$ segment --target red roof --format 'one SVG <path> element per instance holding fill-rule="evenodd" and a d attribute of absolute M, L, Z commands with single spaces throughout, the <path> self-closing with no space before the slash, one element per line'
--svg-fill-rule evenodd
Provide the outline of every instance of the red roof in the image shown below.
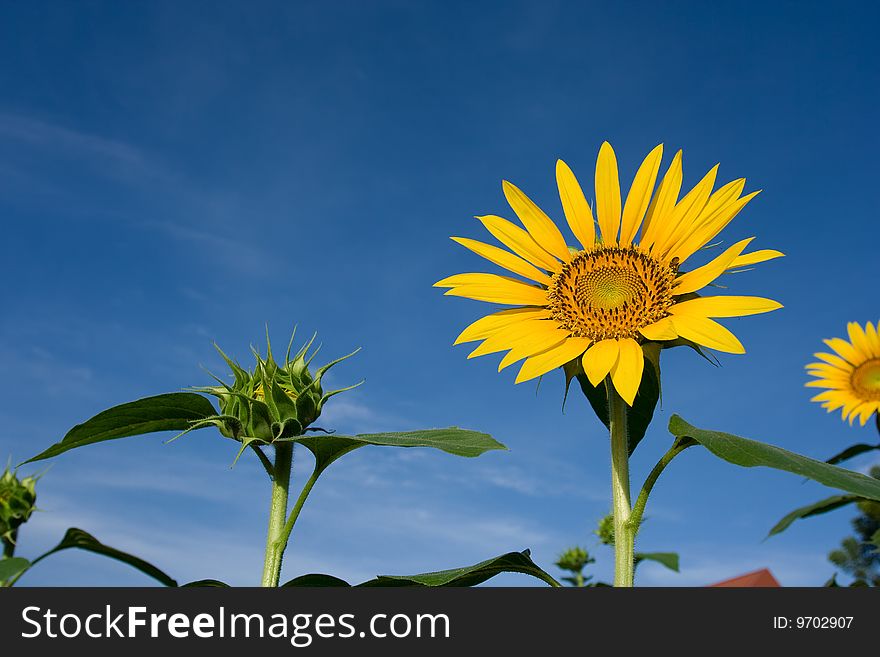
<path fill-rule="evenodd" d="M 736 577 L 709 585 L 711 587 L 781 587 L 780 584 L 768 569 L 765 568 Z"/>

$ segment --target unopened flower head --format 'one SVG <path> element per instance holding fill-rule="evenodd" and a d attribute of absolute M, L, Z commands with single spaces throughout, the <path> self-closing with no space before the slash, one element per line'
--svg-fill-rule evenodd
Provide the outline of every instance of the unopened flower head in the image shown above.
<path fill-rule="evenodd" d="M 14 534 L 18 527 L 27 521 L 35 509 L 36 501 L 35 487 L 37 478 L 32 476 L 19 479 L 16 472 L 12 470 L 7 466 L 0 478 L 0 539 L 14 543 Z"/>
<path fill-rule="evenodd" d="M 300 436 L 318 419 L 326 402 L 336 394 L 352 389 L 360 384 L 325 392 L 322 385 L 323 377 L 330 368 L 353 355 L 356 351 L 323 366 L 312 372 L 309 368 L 318 348 L 309 353 L 315 339 L 314 335 L 295 355 L 291 356 L 292 336 L 283 363 L 277 362 L 267 338 L 267 353 L 264 358 L 257 350 L 252 349 L 256 362 L 253 370 L 247 370 L 216 347 L 232 371 L 235 382 L 227 383 L 217 378 L 220 385 L 194 389 L 217 397 L 221 414 L 194 423 L 192 429 L 211 424 L 216 425 L 223 435 L 244 442 L 256 441 L 267 444 L 279 439 Z"/>
<path fill-rule="evenodd" d="M 497 216 L 476 217 L 507 250 L 467 238 L 451 239 L 520 278 L 486 273 L 457 274 L 434 284 L 449 289 L 445 294 L 514 307 L 478 319 L 461 333 L 455 343 L 482 341 L 469 357 L 506 351 L 498 370 L 523 360 L 516 383 L 532 379 L 573 361 L 579 362 L 594 387 L 609 375 L 620 396 L 631 406 L 642 379 L 644 360 L 642 346 L 649 341 L 670 343 L 681 338 L 697 345 L 731 353 L 744 353 L 744 347 L 732 333 L 713 319 L 749 315 L 779 309 L 780 303 L 764 298 L 726 295 L 701 297 L 696 294 L 726 272 L 782 256 L 772 249 L 744 253 L 753 238 L 737 242 L 707 263 L 685 272 L 684 263 L 710 243 L 757 193 L 742 195 L 746 181 L 740 178 L 713 191 L 718 167 L 713 167 L 695 187 L 679 199 L 682 182 L 682 158 L 679 150 L 655 191 L 662 155 L 662 145 L 651 151 L 637 170 L 628 195 L 622 204 L 616 156 L 607 141 L 600 149 L 595 172 L 595 215 L 571 169 L 560 160 L 555 173 L 563 211 L 579 247 L 571 247 L 555 223 L 517 187 L 504 180 L 503 193 L 524 228 Z"/>

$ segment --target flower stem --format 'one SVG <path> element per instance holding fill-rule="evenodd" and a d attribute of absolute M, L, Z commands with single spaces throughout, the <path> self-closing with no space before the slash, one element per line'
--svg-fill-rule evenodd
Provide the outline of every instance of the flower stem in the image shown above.
<path fill-rule="evenodd" d="M 630 522 L 637 532 L 641 522 L 647 503 L 650 494 L 657 480 L 664 470 L 677 455 L 689 447 L 696 445 L 696 441 L 689 438 L 677 439 L 669 450 L 665 453 L 654 467 L 648 476 L 635 502 L 630 518 Z"/>
<path fill-rule="evenodd" d="M 287 540 L 281 541 L 287 516 L 288 495 L 293 459 L 293 443 L 275 443 L 276 456 L 273 470 L 272 489 L 264 566 L 261 585 L 265 587 L 276 587 L 279 581 L 283 555 Z"/>
<path fill-rule="evenodd" d="M 628 435 L 626 411 L 626 404 L 615 389 L 609 376 L 605 382 L 609 409 L 611 454 L 613 518 L 614 524 L 615 573 L 614 583 L 615 587 L 632 587 L 634 574 L 634 541 L 636 529 L 629 520 L 632 512 L 630 498 Z"/>

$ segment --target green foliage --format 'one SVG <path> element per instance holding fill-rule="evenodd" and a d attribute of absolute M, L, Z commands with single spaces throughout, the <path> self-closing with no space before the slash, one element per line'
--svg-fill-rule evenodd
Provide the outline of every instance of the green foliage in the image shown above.
<path fill-rule="evenodd" d="M 163 571 L 142 559 L 104 544 L 99 541 L 93 536 L 78 528 L 69 528 L 59 544 L 34 560 L 29 564 L 28 569 L 44 559 L 60 551 L 71 549 L 78 549 L 108 557 L 131 566 L 167 586 L 173 587 L 177 586 L 177 582 Z"/>
<path fill-rule="evenodd" d="M 699 429 L 689 424 L 677 415 L 673 415 L 669 423 L 669 431 L 679 439 L 689 437 L 723 460 L 744 467 L 763 466 L 803 476 L 828 486 L 871 499 L 880 500 L 880 482 L 870 477 L 767 444 L 725 433 Z"/>
<path fill-rule="evenodd" d="M 0 477 L 0 540 L 4 547 L 4 556 L 11 556 L 15 543 L 15 537 L 19 527 L 28 520 L 36 507 L 36 494 L 35 487 L 38 477 L 31 476 L 18 479 L 17 472 L 10 470 L 8 465 Z M 0 576 L 0 580 L 9 579 Z"/>
<path fill-rule="evenodd" d="M 518 552 L 512 552 L 466 567 L 407 576 L 381 576 L 358 585 L 363 587 L 388 586 L 462 587 L 475 586 L 499 574 L 507 572 L 527 574 L 537 578 L 553 586 L 561 586 L 556 580 L 532 561 L 529 550 Z"/>
<path fill-rule="evenodd" d="M 330 368 L 350 356 L 342 357 L 312 372 L 309 367 L 318 349 L 309 353 L 314 337 L 291 358 L 292 337 L 283 362 L 276 361 L 267 338 L 267 353 L 264 357 L 254 350 L 256 365 L 248 371 L 217 348 L 232 372 L 231 384 L 214 377 L 219 385 L 145 398 L 108 409 L 70 430 L 63 439 L 30 461 L 49 458 L 85 445 L 158 431 L 180 430 L 180 435 L 213 425 L 224 436 L 240 442 L 239 456 L 249 447 L 254 450 L 272 480 L 273 496 L 282 490 L 280 516 L 272 518 L 276 532 L 267 544 L 267 567 L 275 575 L 263 578 L 274 585 L 287 541 L 301 509 L 318 476 L 335 460 L 366 445 L 434 448 L 456 456 L 471 457 L 507 447 L 484 433 L 454 427 L 403 432 L 390 432 L 345 436 L 312 426 L 330 398 L 355 386 L 325 392 L 321 380 Z M 527 553 L 511 553 L 468 568 L 405 577 L 383 576 L 363 585 L 433 585 L 466 586 L 481 582 L 499 572 L 526 572 L 549 582 L 556 582 L 531 562 Z M 175 579 L 140 558 L 104 545 L 83 531 L 71 529 L 60 544 L 29 565 L 63 549 L 76 548 L 101 554 L 133 566 L 168 586 L 177 586 Z M 290 466 L 289 455 L 282 467 L 279 454 L 293 451 L 289 443 L 300 443 L 315 455 L 315 468 L 288 516 L 286 505 Z M 292 579 L 290 586 L 315 586 L 335 580 L 331 575 Z M 226 586 L 218 580 L 201 580 L 184 586 Z M 261 448 L 275 445 L 278 459 L 274 465 Z M 220 412 L 204 395 L 216 397 Z"/>
<path fill-rule="evenodd" d="M 840 547 L 829 554 L 829 560 L 844 572 L 853 578 L 852 586 L 880 586 L 880 502 L 868 499 L 860 499 L 855 502 L 860 513 L 851 522 L 855 535 L 844 539 Z M 880 480 L 880 466 L 874 466 L 870 473 L 873 478 Z"/>
<path fill-rule="evenodd" d="M 836 495 L 794 510 L 785 516 L 772 527 L 768 534 L 768 537 L 780 533 L 786 529 L 796 520 L 818 515 L 823 514 L 856 502 L 862 498 L 855 495 Z"/>
<path fill-rule="evenodd" d="M 635 552 L 634 556 L 636 567 L 640 562 L 647 561 L 652 561 L 660 564 L 677 573 L 680 572 L 679 557 L 678 553 L 666 552 L 654 552 L 650 553 L 640 552 Z"/>
<path fill-rule="evenodd" d="M 508 553 L 471 566 L 407 576 L 382 575 L 357 585 L 357 587 L 468 587 L 477 585 L 499 574 L 507 572 L 525 574 L 538 578 L 554 587 L 561 585 L 531 560 L 529 550 Z M 286 587 L 350 587 L 349 583 L 335 576 L 324 574 L 308 574 L 292 579 L 281 586 Z"/>
<path fill-rule="evenodd" d="M 839 453 L 829 458 L 826 462 L 830 464 L 837 464 L 850 459 L 856 456 L 869 452 L 869 451 L 880 450 L 880 444 L 876 445 L 862 443 L 858 443 L 848 447 Z"/>
<path fill-rule="evenodd" d="M 584 575 L 583 568 L 587 565 L 596 561 L 584 548 L 574 547 L 564 551 L 555 564 L 559 568 L 572 574 L 561 579 L 575 587 L 611 586 L 603 582 L 592 582 L 592 576 Z M 634 567 L 645 561 L 652 561 L 658 563 L 675 572 L 679 572 L 679 554 L 671 552 L 634 552 Z M 597 529 L 593 531 L 601 544 L 612 547 L 614 546 L 614 522 L 613 515 L 609 514 L 601 518 L 597 524 Z"/>
<path fill-rule="evenodd" d="M 27 559 L 19 557 L 10 557 L 0 559 L 0 587 L 6 586 L 14 579 L 29 568 L 31 564 Z"/>
<path fill-rule="evenodd" d="M 607 545 L 614 545 L 614 519 L 612 514 L 608 514 L 599 520 L 597 529 L 594 532 L 602 544 Z"/>
<path fill-rule="evenodd" d="M 349 583 L 335 576 L 324 574 L 307 574 L 295 578 L 283 584 L 282 587 L 351 587 Z"/>
<path fill-rule="evenodd" d="M 72 449 L 110 440 L 168 430 L 186 430 L 192 427 L 194 422 L 203 422 L 206 418 L 216 415 L 216 411 L 211 403 L 200 395 L 188 392 L 180 392 L 154 396 L 127 403 L 105 410 L 88 420 L 73 427 L 62 440 L 24 463 L 47 459 L 59 455 Z"/>
<path fill-rule="evenodd" d="M 404 432 L 390 432 L 350 436 L 338 435 L 320 435 L 314 434 L 278 440 L 281 442 L 292 442 L 301 444 L 310 450 L 316 458 L 316 469 L 319 473 L 340 457 L 354 450 L 367 445 L 405 447 L 426 447 L 438 449 L 454 455 L 466 457 L 475 457 L 492 450 L 506 450 L 507 448 L 487 434 L 455 427 Z"/>
<path fill-rule="evenodd" d="M 590 556 L 586 549 L 576 546 L 567 550 L 560 555 L 555 564 L 560 569 L 571 573 L 572 574 L 561 579 L 575 587 L 585 587 L 592 577 L 584 575 L 583 570 L 587 564 L 596 562 L 594 558 Z"/>

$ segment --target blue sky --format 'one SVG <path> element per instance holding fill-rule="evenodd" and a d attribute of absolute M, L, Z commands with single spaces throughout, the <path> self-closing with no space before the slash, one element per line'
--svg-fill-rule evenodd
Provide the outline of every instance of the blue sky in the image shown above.
<path fill-rule="evenodd" d="M 764 190 L 722 235 L 727 243 L 756 234 L 755 248 L 780 248 L 787 256 L 730 279 L 731 293 L 774 297 L 787 306 L 776 313 L 727 322 L 748 348 L 745 356 L 722 356 L 720 369 L 680 349 L 664 353 L 664 404 L 632 462 L 639 482 L 671 441 L 665 427 L 673 411 L 700 426 L 731 431 L 824 459 L 853 442 L 877 440 L 871 428 L 850 428 L 808 401 L 803 367 L 824 338 L 844 334 L 846 321 L 878 320 L 875 198 L 878 99 L 877 8 L 870 3 L 542 3 L 356 2 L 308 3 L 5 3 L 0 11 L 0 267 L 3 283 L 0 322 L 0 455 L 19 463 L 59 439 L 72 425 L 113 404 L 209 381 L 200 365 L 222 371 L 212 340 L 245 362 L 268 322 L 274 339 L 284 343 L 293 324 L 320 334 L 326 359 L 363 345 L 363 352 L 334 370 L 333 384 L 366 379 L 365 386 L 333 400 L 320 424 L 348 432 L 458 425 L 488 431 L 511 448 L 469 461 L 425 450 L 362 449 L 333 466 L 318 484 L 297 526 L 283 576 L 319 571 L 354 579 L 459 566 L 526 546 L 549 571 L 559 550 L 578 542 L 596 552 L 598 576 L 610 578 L 611 555 L 589 532 L 610 507 L 607 435 L 577 394 L 561 414 L 562 375 L 514 387 L 514 368 L 497 375 L 497 356 L 466 361 L 467 350 L 450 342 L 486 305 L 444 296 L 430 284 L 447 274 L 484 269 L 481 260 L 448 240 L 449 234 L 484 239 L 474 214 L 509 214 L 500 181 L 515 181 L 554 217 L 562 217 L 552 171 L 561 156 L 588 182 L 600 143 L 614 144 L 625 183 L 654 144 L 684 150 L 685 183 L 693 184 L 718 161 L 722 181 L 746 176 L 748 190 Z M 268 498 L 266 477 L 252 459 L 230 468 L 235 445 L 206 430 L 165 446 L 160 436 L 133 438 L 69 453 L 55 460 L 39 487 L 40 513 L 26 526 L 19 553 L 30 557 L 56 543 L 67 526 L 80 526 L 111 545 L 145 556 L 182 581 L 212 576 L 239 585 L 259 582 Z M 645 564 L 637 579 L 644 585 L 700 585 L 766 566 L 786 585 L 819 585 L 833 572 L 824 555 L 849 531 L 846 510 L 800 523 L 763 543 L 768 528 L 790 509 L 831 493 L 772 470 L 741 470 L 694 449 L 678 458 L 655 489 L 638 547 L 681 552 L 681 575 Z M 142 575 L 92 555 L 67 553 L 42 563 L 21 584 L 149 585 Z M 513 574 L 495 584 L 532 584 Z M 877 460 L 866 457 L 852 463 L 861 470 Z"/>

